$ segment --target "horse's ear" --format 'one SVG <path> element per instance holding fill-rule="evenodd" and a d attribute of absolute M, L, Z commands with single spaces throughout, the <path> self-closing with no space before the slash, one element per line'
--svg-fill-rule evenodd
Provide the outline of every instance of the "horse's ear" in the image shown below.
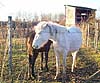
<path fill-rule="evenodd" d="M 44 27 L 48 26 L 47 25 L 47 23 L 45 23 L 41 26 Z"/>
<path fill-rule="evenodd" d="M 36 30 L 36 27 L 38 26 L 34 26 L 34 30 Z"/>
<path fill-rule="evenodd" d="M 37 33 L 39 32 L 38 26 L 34 26 L 34 30 L 36 34 Z"/>

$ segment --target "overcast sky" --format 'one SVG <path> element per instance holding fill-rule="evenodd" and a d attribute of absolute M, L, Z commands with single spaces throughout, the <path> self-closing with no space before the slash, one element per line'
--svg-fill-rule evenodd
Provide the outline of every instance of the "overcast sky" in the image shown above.
<path fill-rule="evenodd" d="M 13 18 L 17 16 L 16 15 L 19 13 L 17 12 L 22 12 L 33 13 L 31 14 L 37 13 L 39 15 L 42 13 L 53 13 L 51 14 L 60 13 L 64 13 L 65 9 L 64 11 L 64 6 L 65 4 L 68 5 L 80 6 L 93 8 L 94 9 L 98 9 L 96 10 L 100 9 L 100 5 L 99 4 L 100 0 L 0 0 L 0 20 L 7 20 L 8 18 L 8 16 L 12 16 Z"/>

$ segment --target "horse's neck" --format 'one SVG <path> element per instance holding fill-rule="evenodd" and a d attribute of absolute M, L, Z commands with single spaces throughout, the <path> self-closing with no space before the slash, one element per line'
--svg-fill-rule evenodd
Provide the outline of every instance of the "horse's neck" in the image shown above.
<path fill-rule="evenodd" d="M 58 33 L 54 33 L 53 36 L 51 36 L 50 40 L 53 41 L 54 44 L 59 44 L 59 45 L 64 42 L 65 42 L 67 33 L 67 31 L 59 31 Z"/>
<path fill-rule="evenodd" d="M 60 43 L 58 42 L 62 40 L 63 37 L 64 38 L 67 32 L 67 30 L 64 26 L 57 24 L 50 24 L 53 35 L 51 35 L 50 40 L 54 41 L 53 42 L 53 43 L 57 43 L 55 42 Z M 65 39 L 63 39 L 63 40 L 64 40 Z"/>

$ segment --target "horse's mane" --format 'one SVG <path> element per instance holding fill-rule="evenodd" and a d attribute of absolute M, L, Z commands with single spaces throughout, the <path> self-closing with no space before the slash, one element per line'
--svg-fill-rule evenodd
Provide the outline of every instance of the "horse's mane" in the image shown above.
<path fill-rule="evenodd" d="M 43 21 L 39 22 L 34 28 L 36 33 L 37 32 L 38 33 L 46 26 L 47 22 L 46 21 Z"/>
<path fill-rule="evenodd" d="M 26 35 L 26 39 L 27 38 L 32 36 L 33 38 L 35 35 L 35 31 L 30 31 L 32 32 L 28 32 Z"/>
<path fill-rule="evenodd" d="M 57 23 L 49 22 L 48 25 L 54 28 L 51 29 L 53 29 L 60 33 L 61 31 L 61 33 L 67 31 L 67 28 L 64 26 Z"/>
<path fill-rule="evenodd" d="M 68 30 L 64 27 L 66 26 L 60 25 L 60 24 L 49 21 L 48 22 L 44 21 L 42 21 L 38 23 L 36 27 L 35 25 L 35 30 L 38 34 L 42 29 L 44 29 L 47 24 L 50 26 L 48 27 L 52 27 L 57 29 L 58 30 L 60 31 L 58 32 Z"/>

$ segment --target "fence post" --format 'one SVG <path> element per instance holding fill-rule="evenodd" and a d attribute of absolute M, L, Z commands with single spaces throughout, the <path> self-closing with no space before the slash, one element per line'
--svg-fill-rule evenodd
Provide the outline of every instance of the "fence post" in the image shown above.
<path fill-rule="evenodd" d="M 89 34 L 90 30 L 90 27 L 88 23 L 87 26 L 87 37 L 86 44 L 88 48 L 89 46 L 89 39 L 90 37 L 89 36 L 90 32 Z"/>
<path fill-rule="evenodd" d="M 94 40 L 94 44 L 95 52 L 97 52 L 98 46 L 98 25 L 99 27 L 98 22 L 95 22 L 95 33 Z"/>
<path fill-rule="evenodd" d="M 8 58 L 9 56 L 8 60 L 9 72 L 10 77 L 12 74 L 12 16 L 8 16 Z"/>

